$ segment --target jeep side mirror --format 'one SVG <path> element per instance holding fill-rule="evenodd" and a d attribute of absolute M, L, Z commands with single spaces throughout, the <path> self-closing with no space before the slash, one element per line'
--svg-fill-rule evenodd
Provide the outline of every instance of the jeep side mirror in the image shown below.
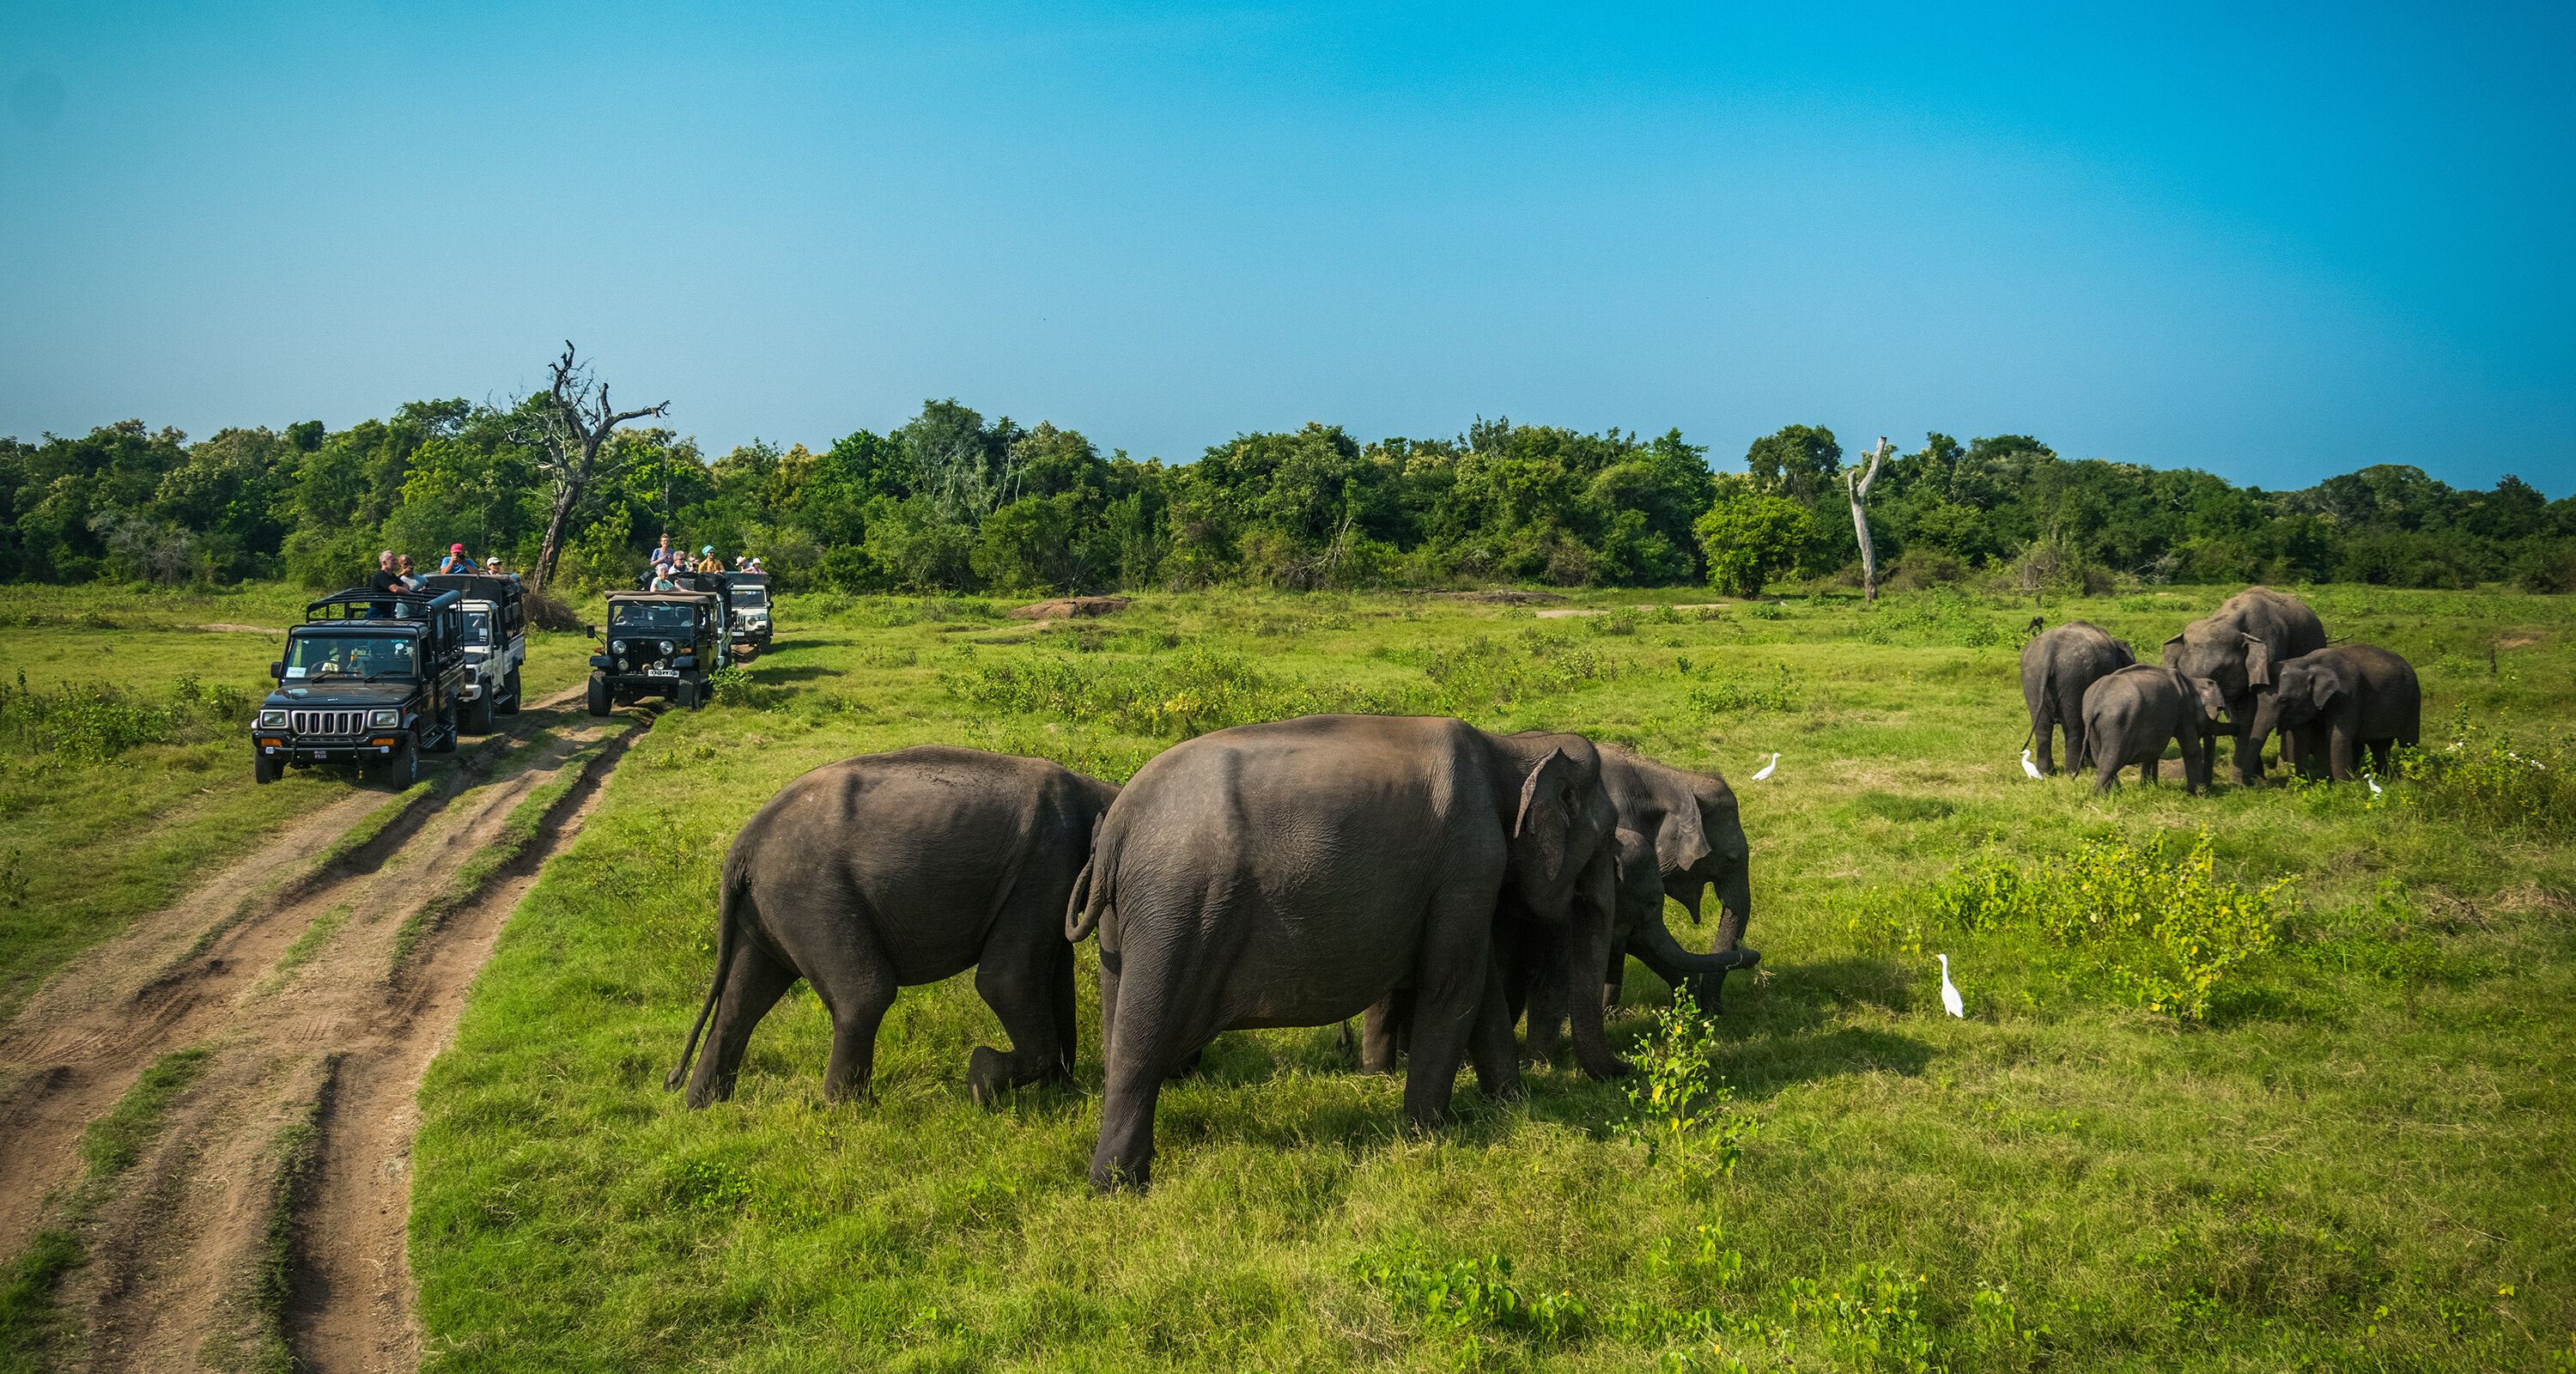
<path fill-rule="evenodd" d="M 274 679 L 282 680 L 285 666 L 281 660 L 269 665 L 269 675 Z"/>
<path fill-rule="evenodd" d="M 583 626 L 586 637 L 595 638 L 598 636 L 599 628 L 596 624 Z"/>

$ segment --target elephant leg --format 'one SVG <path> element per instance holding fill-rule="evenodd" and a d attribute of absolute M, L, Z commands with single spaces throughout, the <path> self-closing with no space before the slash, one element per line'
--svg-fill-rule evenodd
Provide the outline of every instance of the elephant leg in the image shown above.
<path fill-rule="evenodd" d="M 752 1030 L 766 1013 L 798 978 L 796 970 L 769 955 L 758 944 L 745 940 L 735 957 L 720 998 L 712 1034 L 694 1069 L 685 1100 L 692 1110 L 730 1098 Z"/>
<path fill-rule="evenodd" d="M 838 1102 L 854 1096 L 864 1099 L 871 1094 L 874 1042 L 883 1018 L 894 1002 L 899 988 L 892 965 L 870 947 L 848 966 L 828 970 L 812 981 L 833 1019 L 832 1045 L 824 1077 L 825 1099 Z"/>
<path fill-rule="evenodd" d="M 2374 776 L 2390 777 L 2390 762 L 2393 751 L 2393 740 L 2382 739 L 2368 742 Z"/>
<path fill-rule="evenodd" d="M 1475 1069 L 1480 1089 L 1490 1098 L 1501 1101 L 1519 1100 L 1524 1093 L 1508 1012 L 1500 960 L 1489 960 L 1487 991 L 1478 1008 L 1475 1027 L 1470 1044 L 1470 1059 Z"/>
<path fill-rule="evenodd" d="M 2033 713 L 2031 719 L 2031 731 L 2035 744 L 2036 764 L 2044 775 L 2055 771 L 2052 749 L 2057 723 L 2048 710 L 2044 708 Z M 2078 756 L 2074 743 L 2075 730 L 2071 723 L 2068 727 L 2069 742 L 2068 755 L 2069 766 L 2075 766 Z"/>
<path fill-rule="evenodd" d="M 2260 742 L 2252 737 L 2250 714 L 2248 720 L 2233 725 L 2235 744 L 2232 760 L 2236 783 L 2249 786 L 2259 783 L 2264 773 Z M 2216 737 L 2214 731 L 2204 748 L 2214 773 Z"/>
<path fill-rule="evenodd" d="M 2064 736 L 2066 766 L 2070 771 L 2084 768 L 2089 762 L 2090 739 L 2084 724 L 2080 693 L 2073 693 L 2057 703 L 2055 714 Z M 2056 770 L 2043 755 L 2040 761 L 2043 774 L 2053 774 Z"/>
<path fill-rule="evenodd" d="M 1361 1046 L 1361 1071 L 1365 1073 L 1391 1075 L 1395 1073 L 1404 1034 L 1413 1011 L 1413 990 L 1401 988 L 1389 991 L 1364 1012 Z"/>
<path fill-rule="evenodd" d="M 1414 1125 L 1427 1128 L 1438 1125 L 1445 1115 L 1459 1066 L 1465 1059 L 1490 987 L 1500 986 L 1494 974 L 1493 889 L 1445 893 L 1435 900 L 1415 964 L 1410 1054 L 1405 1092 L 1405 1114 Z M 1586 968 L 1587 981 L 1599 967 L 1597 953 Z"/>
<path fill-rule="evenodd" d="M 1530 987 L 1527 1003 L 1526 1059 L 1534 1066 L 1552 1066 L 1560 1045 L 1560 1033 L 1568 1017 L 1566 981 L 1552 961 Z"/>
<path fill-rule="evenodd" d="M 977 964 L 976 989 L 997 1016 L 1012 1047 L 1007 1053 L 979 1045 L 971 1053 L 968 1077 L 970 1095 L 978 1105 L 991 1105 L 1002 1091 L 1063 1073 L 1063 1049 L 1058 1038 L 1058 1020 L 1053 1002 L 1053 952 L 1032 950 L 1007 957 L 988 955 Z"/>
<path fill-rule="evenodd" d="M 2331 756 L 2330 763 L 2334 780 L 2340 782 L 2349 782 L 2355 779 L 2356 752 L 2354 730 L 2347 723 L 2337 722 L 2331 728 L 2330 738 Z"/>
<path fill-rule="evenodd" d="M 2097 756 L 2095 791 L 2097 795 L 2106 795 L 2114 791 L 2118 785 L 2118 777 L 2121 765 L 2115 756 Z"/>
<path fill-rule="evenodd" d="M 2141 764 L 2141 785 L 2154 785 L 2160 783 L 2161 753 L 2147 757 Z"/>
<path fill-rule="evenodd" d="M 1088 1176 L 1094 1188 L 1103 1192 L 1123 1187 L 1141 1190 L 1150 1185 L 1154 1119 L 1160 1090 L 1165 1079 L 1164 1066 L 1157 1056 L 1141 1053 L 1114 1040 L 1108 1050 L 1100 1135 Z M 1129 1041 L 1139 1038 L 1123 1024 L 1115 1034 Z"/>

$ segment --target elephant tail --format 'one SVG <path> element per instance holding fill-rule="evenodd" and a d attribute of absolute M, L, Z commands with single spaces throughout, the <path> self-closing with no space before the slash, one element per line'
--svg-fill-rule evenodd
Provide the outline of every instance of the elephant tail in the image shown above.
<path fill-rule="evenodd" d="M 1077 944 L 1092 934 L 1108 908 L 1111 884 L 1107 876 L 1108 868 L 1103 862 L 1105 851 L 1102 842 L 1105 832 L 1105 815 L 1094 827 L 1092 851 L 1076 878 L 1069 900 L 1064 927 L 1066 939 Z"/>
<path fill-rule="evenodd" d="M 748 896 L 747 864 L 729 854 L 721 880 L 716 964 L 709 991 L 686 1043 L 681 1060 L 666 1078 L 665 1091 L 677 1091 L 685 1081 L 701 1036 L 717 1004 L 739 944 L 737 909 Z"/>

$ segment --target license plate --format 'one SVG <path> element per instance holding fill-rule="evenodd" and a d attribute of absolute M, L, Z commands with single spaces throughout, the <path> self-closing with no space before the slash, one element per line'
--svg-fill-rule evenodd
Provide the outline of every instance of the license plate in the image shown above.
<path fill-rule="evenodd" d="M 671 669 L 654 668 L 646 670 L 648 676 L 668 678 L 674 678 L 678 676 L 677 670 Z"/>
<path fill-rule="evenodd" d="M 317 759 L 327 758 L 327 750 L 316 749 L 313 756 Z"/>

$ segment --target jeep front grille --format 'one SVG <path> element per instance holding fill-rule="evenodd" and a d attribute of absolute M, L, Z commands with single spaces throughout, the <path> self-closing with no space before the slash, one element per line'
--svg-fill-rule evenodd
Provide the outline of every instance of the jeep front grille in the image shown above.
<path fill-rule="evenodd" d="M 342 736 L 362 734 L 366 712 L 362 710 L 296 710 L 290 712 L 290 730 L 297 735 Z"/>

